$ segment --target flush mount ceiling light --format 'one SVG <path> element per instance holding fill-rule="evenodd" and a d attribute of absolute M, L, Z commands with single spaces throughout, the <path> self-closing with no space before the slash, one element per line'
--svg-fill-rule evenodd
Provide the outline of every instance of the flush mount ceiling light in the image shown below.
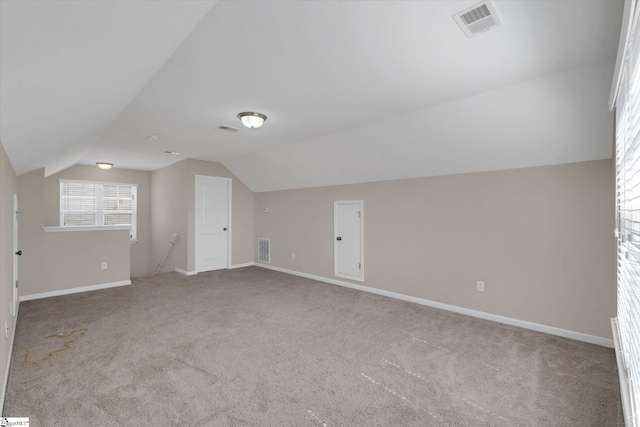
<path fill-rule="evenodd" d="M 158 136 L 159 135 L 153 134 L 149 134 L 151 135 L 147 135 L 146 138 L 148 141 L 153 142 L 157 141 L 159 139 Z"/>
<path fill-rule="evenodd" d="M 112 163 L 100 162 L 96 162 L 97 166 L 101 169 L 107 170 L 112 168 L 113 164 Z"/>
<path fill-rule="evenodd" d="M 254 112 L 242 112 L 237 116 L 241 121 L 244 126 L 249 128 L 254 129 L 261 127 L 266 119 L 267 119 L 266 115 L 260 113 Z"/>

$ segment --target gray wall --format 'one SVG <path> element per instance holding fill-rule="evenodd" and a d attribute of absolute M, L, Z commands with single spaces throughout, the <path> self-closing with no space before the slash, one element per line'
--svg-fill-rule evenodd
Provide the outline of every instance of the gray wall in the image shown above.
<path fill-rule="evenodd" d="M 152 172 L 152 238 L 153 244 L 152 261 L 157 264 L 167 244 L 170 234 L 178 233 L 179 237 L 164 264 L 162 271 L 172 271 L 177 268 L 187 271 L 195 271 L 195 255 L 194 251 L 195 231 L 194 215 L 195 197 L 195 175 L 203 175 L 232 178 L 232 263 L 236 265 L 254 261 L 253 226 L 253 193 L 221 164 L 193 159 L 187 159 Z"/>
<path fill-rule="evenodd" d="M 228 177 L 233 179 L 232 257 L 234 264 L 253 262 L 253 193 L 220 164 L 188 159 L 153 172 L 138 171 L 114 168 L 105 172 L 94 166 L 77 165 L 45 178 L 43 168 L 17 178 L 21 212 L 20 241 L 24 254 L 20 266 L 21 296 L 126 280 L 133 277 L 152 273 L 172 233 L 178 233 L 180 237 L 166 262 L 164 271 L 171 271 L 176 267 L 190 271 L 196 266 L 193 250 L 195 174 Z M 42 226 L 59 226 L 59 179 L 71 179 L 138 184 L 138 241 L 133 244 L 123 237 L 129 233 L 118 231 L 94 231 L 51 233 L 44 232 Z M 105 260 L 110 268 L 101 271 L 99 264 Z"/>
<path fill-rule="evenodd" d="M 128 230 L 106 231 L 90 231 L 47 233 L 42 229 L 43 225 L 59 226 L 59 220 L 52 224 L 45 224 L 44 220 L 47 207 L 48 192 L 56 192 L 59 196 L 59 187 L 54 191 L 51 178 L 44 179 L 44 168 L 18 177 L 18 189 L 20 216 L 19 231 L 20 248 L 23 252 L 19 263 L 20 297 L 87 286 L 130 280 L 130 254 L 131 246 Z M 107 262 L 109 267 L 105 270 L 101 269 L 101 262 Z M 48 179 L 50 186 L 45 185 Z"/>
<path fill-rule="evenodd" d="M 2 333 L 0 337 L 0 375 L 2 375 L 2 395 L 4 395 L 5 377 L 9 361 L 10 342 L 15 326 L 16 317 L 12 316 L 9 309 L 13 293 L 13 196 L 18 190 L 16 174 L 0 141 L 0 318 Z M 4 325 L 6 321 L 9 328 L 9 336 L 5 339 L 4 332 Z"/>
<path fill-rule="evenodd" d="M 191 242 L 195 242 L 195 175 L 201 175 L 232 178 L 232 223 L 231 227 L 232 237 L 232 262 L 234 266 L 254 261 L 253 229 L 254 225 L 253 216 L 254 193 L 221 164 L 191 159 L 187 159 L 182 163 L 185 170 L 188 213 L 188 235 Z M 188 249 L 188 269 L 191 271 L 195 270 L 195 245 L 191 243 Z"/>
<path fill-rule="evenodd" d="M 148 249 L 150 260 L 140 263 L 150 270 L 158 261 L 171 233 L 180 235 L 163 269 L 195 270 L 193 213 L 195 174 L 233 178 L 233 265 L 254 261 L 256 237 L 272 238 L 272 265 L 320 276 L 333 277 L 333 201 L 359 199 L 365 200 L 365 286 L 381 289 L 611 339 L 608 318 L 615 315 L 615 241 L 613 237 L 614 219 L 614 166 L 611 160 L 512 170 L 260 193 L 253 193 L 220 164 L 188 159 L 150 173 L 124 170 L 115 182 L 136 182 L 151 189 L 148 202 L 150 243 Z M 26 251 L 20 266 L 22 295 L 69 288 L 69 283 L 48 281 L 60 261 L 49 260 L 61 243 L 40 229 L 46 222 L 57 224 L 57 178 L 102 180 L 96 167 L 79 166 L 45 179 L 41 170 L 18 177 L 21 200 L 21 247 Z M 79 277 L 76 287 L 119 280 L 98 270 Z M 85 244 L 71 239 L 92 241 L 96 238 L 86 233 L 67 233 L 75 250 Z M 474 290 L 477 279 L 487 282 L 484 294 Z M 124 258 L 112 261 L 120 270 L 129 268 Z M 93 266 L 97 259 L 81 261 Z"/>
<path fill-rule="evenodd" d="M 172 233 L 178 234 L 178 238 L 164 263 L 162 272 L 172 271 L 177 268 L 187 271 L 188 232 L 187 234 L 188 220 L 187 198 L 185 186 L 186 177 L 182 177 L 186 172 L 179 161 L 178 162 L 152 172 L 151 184 L 152 192 L 151 200 L 152 212 L 152 245 L 151 260 L 155 267 L 159 261 Z"/>
<path fill-rule="evenodd" d="M 333 279 L 333 201 L 338 200 L 364 199 L 365 237 L 365 286 L 376 288 L 611 339 L 609 318 L 615 316 L 616 285 L 614 223 L 614 165 L 612 159 L 564 165 L 392 181 L 269 192 L 255 194 L 255 237 L 271 238 L 272 265 Z M 477 280 L 485 281 L 486 291 L 481 293 L 475 290 Z"/>
<path fill-rule="evenodd" d="M 44 226 L 59 226 L 60 209 L 59 179 L 68 179 L 135 184 L 138 184 L 137 203 L 137 242 L 131 244 L 131 273 L 131 277 L 141 276 L 149 274 L 153 271 L 151 263 L 151 172 L 116 168 L 105 170 L 100 169 L 95 166 L 81 165 L 76 165 L 44 179 Z"/>

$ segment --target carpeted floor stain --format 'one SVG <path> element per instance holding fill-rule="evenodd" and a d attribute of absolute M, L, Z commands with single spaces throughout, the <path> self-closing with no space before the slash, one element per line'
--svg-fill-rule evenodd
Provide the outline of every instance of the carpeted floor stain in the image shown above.
<path fill-rule="evenodd" d="M 32 426 L 141 426 L 623 426 L 614 351 L 610 349 L 469 317 L 258 268 L 248 268 L 218 271 L 186 277 L 173 273 L 137 278 L 128 286 L 21 303 L 15 342 L 44 357 L 55 348 L 42 337 L 84 329 L 91 331 L 36 365 L 24 360 L 24 351 L 14 349 L 3 416 L 29 416 Z"/>

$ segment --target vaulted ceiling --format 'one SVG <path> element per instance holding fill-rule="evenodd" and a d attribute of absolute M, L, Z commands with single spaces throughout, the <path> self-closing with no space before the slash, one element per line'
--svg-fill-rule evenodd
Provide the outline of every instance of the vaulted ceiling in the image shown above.
<path fill-rule="evenodd" d="M 612 147 L 612 114 L 606 109 L 622 16 L 623 1 L 492 1 L 504 25 L 474 38 L 466 38 L 451 16 L 478 2 L 471 1 L 35 1 L 0 1 L 0 138 L 18 175 L 44 166 L 48 175 L 78 163 L 112 162 L 118 167 L 151 171 L 187 157 L 222 162 L 254 191 L 264 191 L 509 168 L 610 158 Z M 242 111 L 258 111 L 269 116 L 263 128 L 253 130 L 243 128 L 235 116 Z M 234 134 L 217 129 L 220 124 L 242 129 Z M 163 150 L 179 152 L 180 156 L 163 154 Z"/>

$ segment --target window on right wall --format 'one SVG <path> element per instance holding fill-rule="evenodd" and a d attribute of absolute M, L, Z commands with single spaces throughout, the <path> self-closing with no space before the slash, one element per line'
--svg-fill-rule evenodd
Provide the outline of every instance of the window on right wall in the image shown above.
<path fill-rule="evenodd" d="M 614 340 L 619 369 L 621 396 L 626 426 L 640 426 L 640 60 L 640 33 L 639 16 L 640 8 L 634 0 L 626 3 L 622 31 L 623 31 L 610 107 L 615 106 L 616 116 L 616 159 L 616 222 L 617 250 L 617 317 L 612 320 Z"/>

